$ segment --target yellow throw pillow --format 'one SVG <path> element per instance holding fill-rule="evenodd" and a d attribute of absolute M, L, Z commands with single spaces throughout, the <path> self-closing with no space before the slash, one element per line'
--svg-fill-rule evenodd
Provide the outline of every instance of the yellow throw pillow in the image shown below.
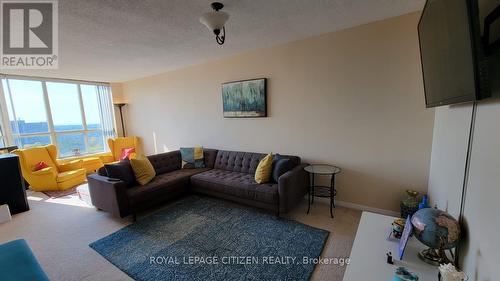
<path fill-rule="evenodd" d="M 139 184 L 144 185 L 145 185 L 151 181 L 156 175 L 155 169 L 154 168 L 148 158 L 142 155 L 141 156 L 137 156 L 134 158 L 130 159 L 130 163 L 136 179 Z"/>
<path fill-rule="evenodd" d="M 272 173 L 272 168 L 273 158 L 272 154 L 269 154 L 260 160 L 255 173 L 255 181 L 260 184 L 265 183 L 269 181 Z"/>

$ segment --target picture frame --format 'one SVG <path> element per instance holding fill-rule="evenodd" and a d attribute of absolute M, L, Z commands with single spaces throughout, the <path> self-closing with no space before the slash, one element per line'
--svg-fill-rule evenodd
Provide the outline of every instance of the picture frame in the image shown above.
<path fill-rule="evenodd" d="M 409 239 L 413 231 L 413 226 L 411 222 L 411 215 L 408 215 L 403 232 L 402 237 L 401 235 L 400 241 L 398 245 L 398 254 L 399 260 L 403 260 L 404 253 Z"/>
<path fill-rule="evenodd" d="M 221 90 L 223 110 L 223 114 L 224 118 L 252 118 L 267 117 L 267 78 L 254 78 L 256 79 L 251 79 L 227 82 L 222 84 Z"/>

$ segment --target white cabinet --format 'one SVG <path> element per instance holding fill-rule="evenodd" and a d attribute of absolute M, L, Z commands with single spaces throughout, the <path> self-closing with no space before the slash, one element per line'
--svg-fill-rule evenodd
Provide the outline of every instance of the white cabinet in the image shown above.
<path fill-rule="evenodd" d="M 374 281 L 389 281 L 393 278 L 395 269 L 399 266 L 404 266 L 418 275 L 420 281 L 431 281 L 438 280 L 438 268 L 421 261 L 417 256 L 419 251 L 427 247 L 413 237 L 410 238 L 402 261 L 397 260 L 398 254 L 398 241 L 389 241 L 387 238 L 390 230 L 391 224 L 395 218 L 388 216 L 367 212 L 363 212 L 354 242 L 350 257 L 350 262 L 344 275 L 343 281 L 363 281 L 367 280 Z M 390 251 L 394 257 L 394 265 L 391 265 L 386 262 L 386 253 Z"/>

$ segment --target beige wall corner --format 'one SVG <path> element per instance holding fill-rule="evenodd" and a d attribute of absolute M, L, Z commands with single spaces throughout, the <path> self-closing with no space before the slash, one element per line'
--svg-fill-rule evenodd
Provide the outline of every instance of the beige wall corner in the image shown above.
<path fill-rule="evenodd" d="M 113 102 L 114 104 L 121 103 L 127 103 L 127 101 L 124 96 L 123 89 L 123 83 L 111 83 L 111 89 L 113 97 Z M 123 129 L 119 109 L 115 106 L 114 110 L 115 118 L 115 122 L 118 136 L 121 137 L 123 136 Z M 122 108 L 122 113 L 125 119 L 126 109 L 127 111 L 126 106 Z M 125 128 L 126 130 L 126 125 Z"/>
<path fill-rule="evenodd" d="M 124 96 L 123 93 L 123 83 L 111 83 L 111 89 L 113 96 L 113 101 L 114 103 L 118 103 L 125 102 Z"/>

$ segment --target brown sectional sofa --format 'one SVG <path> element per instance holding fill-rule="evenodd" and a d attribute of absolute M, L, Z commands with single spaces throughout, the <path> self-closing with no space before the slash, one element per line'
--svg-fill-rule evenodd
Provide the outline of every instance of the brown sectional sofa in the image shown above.
<path fill-rule="evenodd" d="M 289 212 L 306 194 L 309 183 L 309 176 L 303 169 L 306 164 L 301 164 L 301 159 L 296 156 L 285 156 L 293 162 L 295 167 L 291 170 L 280 176 L 277 183 L 257 184 L 254 179 L 255 171 L 259 162 L 266 154 L 208 149 L 204 149 L 205 168 L 197 169 L 181 169 L 181 155 L 179 151 L 175 151 L 154 155 L 148 157 L 156 171 L 157 175 L 151 182 L 144 186 L 140 185 L 129 187 L 122 181 L 112 179 L 104 175 L 93 174 L 88 176 L 89 189 L 93 206 L 117 216 L 123 217 L 133 214 L 135 221 L 136 213 L 192 192 L 216 197 L 275 212 L 276 214 Z"/>

